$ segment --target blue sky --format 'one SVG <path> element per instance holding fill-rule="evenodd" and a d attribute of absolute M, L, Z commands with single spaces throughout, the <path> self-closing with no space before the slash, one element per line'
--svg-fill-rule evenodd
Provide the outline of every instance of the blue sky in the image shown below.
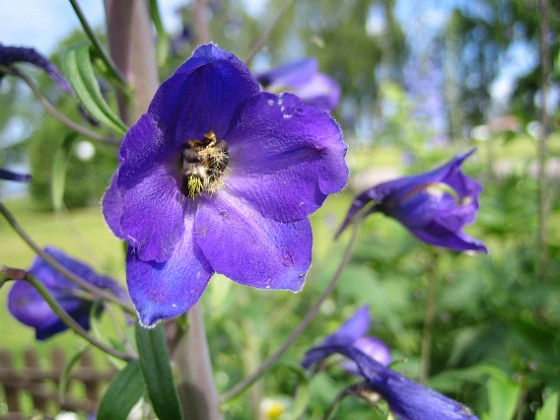
<path fill-rule="evenodd" d="M 46 54 L 51 53 L 58 42 L 65 38 L 72 31 L 80 26 L 71 6 L 68 0 L 3 0 L 2 14 L 0 12 L 0 42 L 7 45 L 20 46 L 31 46 Z M 104 16 L 103 4 L 102 0 L 82 0 L 78 2 L 91 25 L 98 26 L 103 24 Z M 170 29 L 178 29 L 180 24 L 179 19 L 174 12 L 178 5 L 184 4 L 185 0 L 160 0 L 160 9 L 165 26 Z"/>

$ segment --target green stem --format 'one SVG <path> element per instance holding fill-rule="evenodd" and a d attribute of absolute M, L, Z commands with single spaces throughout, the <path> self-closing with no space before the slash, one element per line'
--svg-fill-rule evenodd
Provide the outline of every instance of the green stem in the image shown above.
<path fill-rule="evenodd" d="M 119 83 L 122 90 L 126 91 L 127 83 L 125 78 L 109 55 L 106 52 L 91 28 L 84 15 L 79 5 L 76 0 L 69 0 L 85 32 L 97 51 L 101 59 L 107 67 L 110 73 Z"/>
<path fill-rule="evenodd" d="M 107 353 L 115 357 L 125 361 L 135 360 L 137 358 L 130 354 L 121 352 L 108 346 L 102 342 L 93 337 L 66 312 L 50 294 L 47 288 L 38 280 L 33 276 L 27 273 L 24 280 L 30 284 L 36 289 L 56 315 L 71 329 L 94 346 Z"/>
<path fill-rule="evenodd" d="M 346 248 L 342 259 L 337 269 L 326 288 L 302 321 L 276 352 L 263 362 L 258 369 L 223 394 L 221 400 L 222 404 L 230 400 L 243 392 L 262 376 L 264 375 L 271 366 L 275 364 L 307 328 L 319 311 L 322 304 L 330 295 L 333 291 L 344 269 L 350 260 L 351 255 L 356 241 L 359 228 L 363 217 L 359 215 L 355 219 L 350 239 Z"/>
<path fill-rule="evenodd" d="M 425 309 L 421 348 L 421 369 L 419 381 L 420 383 L 425 384 L 430 374 L 432 350 L 432 332 L 434 320 L 436 315 L 437 301 L 439 290 L 439 279 L 435 269 L 438 257 L 435 253 L 427 269 L 427 297 Z"/>
<path fill-rule="evenodd" d="M 129 303 L 124 302 L 116 296 L 91 284 L 66 268 L 49 255 L 42 250 L 19 224 L 9 210 L 0 202 L 0 212 L 14 230 L 34 252 L 55 270 L 72 282 L 84 289 L 94 294 L 100 298 L 116 304 L 120 306 L 128 313 L 132 316 L 136 316 L 136 312 Z"/>
<path fill-rule="evenodd" d="M 293 0 L 284 0 L 283 4 L 280 7 L 270 26 L 267 29 L 257 40 L 253 46 L 250 51 L 244 59 L 245 64 L 249 65 L 253 58 L 268 40 L 272 32 L 278 24 L 290 5 Z"/>
<path fill-rule="evenodd" d="M 105 138 L 99 134 L 71 120 L 56 109 L 53 104 L 50 103 L 47 98 L 43 96 L 38 87 L 28 75 L 12 67 L 0 66 L 0 72 L 10 74 L 19 78 L 29 87 L 48 112 L 64 124 L 78 133 L 90 138 L 90 139 L 100 141 L 105 143 L 117 145 L 119 143 L 114 139 Z"/>
<path fill-rule="evenodd" d="M 538 141 L 538 161 L 539 165 L 538 178 L 538 219 L 537 244 L 538 256 L 537 279 L 542 282 L 546 280 L 547 276 L 548 254 L 548 215 L 549 211 L 548 200 L 548 182 L 546 168 L 548 150 L 547 145 L 547 139 L 549 132 L 549 120 L 547 112 L 548 92 L 548 80 L 550 73 L 550 47 L 547 37 L 549 36 L 548 13 L 548 0 L 540 0 L 539 4 L 541 25 L 540 26 L 540 50 L 541 72 L 541 131 Z"/>

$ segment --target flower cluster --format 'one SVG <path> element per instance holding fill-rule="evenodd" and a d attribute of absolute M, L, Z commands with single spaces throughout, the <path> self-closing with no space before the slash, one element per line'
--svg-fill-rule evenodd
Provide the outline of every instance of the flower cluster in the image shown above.
<path fill-rule="evenodd" d="M 44 340 L 68 328 L 32 285 L 24 281 L 17 281 L 10 291 L 8 298 L 8 308 L 12 315 L 19 321 L 36 329 L 36 339 Z M 49 291 L 51 295 L 72 318 L 86 330 L 90 328 L 90 314 L 93 302 L 80 296 L 81 289 L 49 265 L 41 258 L 37 256 L 28 272 L 42 282 Z M 113 279 L 97 274 L 89 267 L 81 262 L 70 257 L 53 247 L 47 247 L 44 252 L 67 269 L 91 284 L 101 289 L 106 289 L 120 297 L 127 297 L 124 292 Z"/>
<path fill-rule="evenodd" d="M 482 241 L 471 238 L 462 232 L 464 226 L 473 222 L 479 207 L 478 199 L 483 187 L 461 171 L 461 164 L 476 151 L 474 150 L 456 157 L 446 164 L 430 172 L 409 176 L 380 184 L 359 194 L 355 199 L 338 233 L 339 234 L 349 225 L 362 210 L 366 209 L 367 214 L 380 212 L 396 219 L 408 228 L 410 232 L 426 243 L 459 251 L 488 252 Z"/>
<path fill-rule="evenodd" d="M 325 339 L 322 344 L 309 350 L 301 364 L 305 369 L 335 353 L 342 354 L 355 363 L 356 369 L 351 371 L 364 378 L 364 386 L 361 392 L 373 392 L 381 396 L 387 403 L 392 413 L 400 420 L 473 420 L 478 419 L 469 408 L 443 395 L 421 385 L 386 367 L 391 358 L 387 359 L 388 350 L 384 344 L 364 346 L 360 340 L 369 328 L 369 317 L 367 308 L 361 308 L 333 334 Z"/>
<path fill-rule="evenodd" d="M 308 215 L 320 207 L 327 195 L 341 190 L 346 182 L 348 170 L 344 160 L 346 149 L 339 127 L 327 112 L 305 104 L 295 95 L 260 92 L 259 85 L 247 67 L 233 55 L 210 44 L 201 46 L 158 90 L 147 112 L 126 134 L 119 153 L 120 163 L 103 200 L 103 211 L 109 227 L 129 245 L 126 265 L 128 289 L 143 325 L 152 326 L 160 320 L 177 316 L 189 310 L 200 298 L 214 272 L 219 272 L 239 283 L 259 288 L 300 291 L 311 263 L 312 235 Z"/>

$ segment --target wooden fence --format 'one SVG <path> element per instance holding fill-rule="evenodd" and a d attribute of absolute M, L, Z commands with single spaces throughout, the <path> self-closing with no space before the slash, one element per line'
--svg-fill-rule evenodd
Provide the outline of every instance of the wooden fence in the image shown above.
<path fill-rule="evenodd" d="M 85 353 L 80 360 L 72 370 L 68 382 L 68 390 L 61 399 L 58 387 L 66 362 L 64 353 L 60 348 L 56 348 L 51 352 L 49 368 L 42 367 L 36 352 L 28 349 L 24 354 L 24 367 L 17 368 L 9 351 L 0 349 L 0 420 L 17 420 L 29 417 L 30 404 L 21 403 L 26 399 L 32 401 L 33 412 L 44 415 L 55 414 L 61 411 L 69 411 L 87 414 L 96 412 L 100 397 L 100 393 L 114 375 L 116 370 L 109 368 L 100 369 L 95 367 L 89 354 Z"/>

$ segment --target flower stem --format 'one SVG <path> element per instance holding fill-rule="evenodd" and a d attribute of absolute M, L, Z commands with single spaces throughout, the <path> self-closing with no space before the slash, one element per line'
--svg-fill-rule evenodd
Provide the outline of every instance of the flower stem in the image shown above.
<path fill-rule="evenodd" d="M 548 254 L 548 215 L 549 211 L 548 198 L 548 182 L 546 168 L 548 150 L 547 145 L 547 138 L 550 131 L 548 114 L 547 112 L 550 69 L 550 44 L 548 40 L 549 33 L 548 16 L 548 0 L 539 0 L 540 28 L 540 44 L 541 78 L 541 130 L 538 141 L 538 176 L 537 180 L 538 184 L 538 218 L 537 245 L 538 255 L 537 278 L 541 282 L 546 280 L 547 276 Z"/>
<path fill-rule="evenodd" d="M 278 24 L 290 5 L 293 0 L 284 0 L 278 11 L 271 24 L 263 34 L 257 40 L 247 55 L 244 59 L 245 64 L 249 65 L 253 58 L 268 40 L 271 34 L 274 29 Z"/>
<path fill-rule="evenodd" d="M 109 55 L 107 53 L 92 30 L 76 0 L 69 0 L 85 32 L 97 51 L 101 59 L 107 67 L 110 73 L 119 83 L 122 90 L 126 90 L 127 82 L 125 78 Z"/>
<path fill-rule="evenodd" d="M 437 262 L 438 254 L 436 250 L 427 269 L 427 297 L 425 309 L 421 348 L 421 369 L 419 381 L 420 383 L 425 384 L 429 377 L 431 365 L 432 341 L 432 329 L 436 314 L 437 299 L 439 290 L 439 279 L 435 269 Z"/>
<path fill-rule="evenodd" d="M 218 397 L 212 374 L 212 369 L 200 302 L 189 310 L 189 330 L 179 338 L 173 352 L 172 357 L 178 369 L 178 390 L 183 411 L 187 419 L 198 420 L 219 420 L 223 418 L 219 410 Z"/>
<path fill-rule="evenodd" d="M 99 134 L 85 127 L 84 127 L 73 121 L 58 111 L 53 104 L 51 104 L 47 98 L 43 96 L 39 89 L 32 79 L 24 73 L 12 67 L 0 66 L 0 72 L 10 74 L 19 78 L 29 87 L 47 111 L 56 118 L 70 128 L 78 133 L 90 138 L 90 139 L 99 141 L 110 144 L 118 144 L 115 139 L 105 138 Z"/>
<path fill-rule="evenodd" d="M 320 307 L 333 291 L 343 271 L 350 259 L 357 237 L 358 232 L 363 216 L 359 215 L 355 219 L 350 239 L 346 248 L 342 259 L 337 269 L 326 288 L 302 321 L 276 352 L 263 362 L 260 367 L 229 390 L 222 395 L 221 400 L 222 404 L 232 399 L 243 392 L 262 376 L 271 366 L 275 364 L 307 328 L 319 311 Z"/>
<path fill-rule="evenodd" d="M 121 352 L 107 345 L 93 337 L 66 312 L 50 294 L 47 288 L 42 283 L 29 273 L 26 273 L 24 280 L 34 287 L 47 303 L 53 311 L 67 326 L 94 346 L 107 353 L 115 357 L 125 361 L 134 360 L 138 358 L 130 354 Z"/>
<path fill-rule="evenodd" d="M 133 316 L 135 316 L 136 312 L 128 302 L 124 302 L 116 296 L 91 284 L 66 268 L 49 255 L 42 250 L 19 224 L 10 211 L 0 202 L 0 212 L 14 230 L 34 252 L 55 270 L 72 282 L 84 289 L 92 293 L 98 297 L 116 304 L 120 306 L 128 313 Z"/>
<path fill-rule="evenodd" d="M 146 1 L 128 0 L 105 0 L 105 6 L 108 31 L 108 39 L 110 47 L 111 55 L 116 65 L 134 90 L 133 98 L 126 98 L 119 95 L 119 107 L 121 116 L 125 123 L 129 125 L 138 119 L 141 115 L 147 111 L 149 104 L 159 85 L 154 36 L 148 10 L 148 5 Z"/>

